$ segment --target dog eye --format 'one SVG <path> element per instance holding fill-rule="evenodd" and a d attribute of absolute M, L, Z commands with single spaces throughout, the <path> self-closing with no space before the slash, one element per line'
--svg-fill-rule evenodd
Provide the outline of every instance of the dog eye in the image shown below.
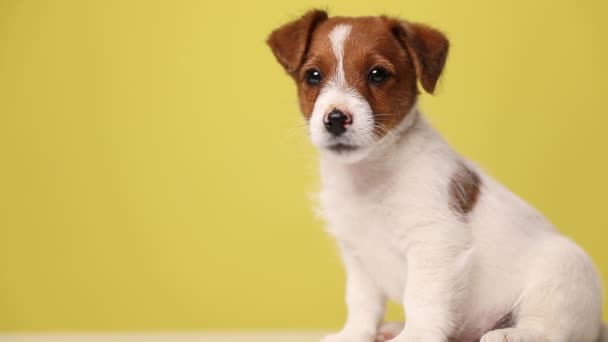
<path fill-rule="evenodd" d="M 315 69 L 311 69 L 307 71 L 306 70 L 305 79 L 306 83 L 309 85 L 317 85 L 321 83 L 322 77 L 322 76 L 319 70 Z"/>
<path fill-rule="evenodd" d="M 369 72 L 368 79 L 370 83 L 375 84 L 379 84 L 386 80 L 389 76 L 389 73 L 383 68 L 379 67 L 375 67 Z"/>

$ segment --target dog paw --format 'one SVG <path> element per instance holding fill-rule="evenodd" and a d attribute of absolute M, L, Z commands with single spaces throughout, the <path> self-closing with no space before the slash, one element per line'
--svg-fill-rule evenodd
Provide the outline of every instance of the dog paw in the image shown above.
<path fill-rule="evenodd" d="M 429 335 L 422 335 L 405 333 L 401 333 L 393 339 L 386 342 L 445 342 L 447 339 L 441 336 Z"/>
<path fill-rule="evenodd" d="M 500 329 L 498 330 L 491 331 L 482 336 L 479 342 L 521 342 L 536 341 L 536 339 L 531 339 L 525 331 L 521 331 L 517 329 Z"/>
<path fill-rule="evenodd" d="M 404 324 L 403 322 L 389 322 L 383 324 L 379 329 L 378 333 L 377 333 L 375 342 L 382 342 L 389 341 L 393 339 L 400 334 L 401 331 L 403 330 Z"/>
<path fill-rule="evenodd" d="M 340 332 L 340 333 L 329 335 L 323 338 L 320 342 L 385 342 L 376 340 L 374 336 L 370 336 L 366 334 L 349 333 L 345 332 Z"/>

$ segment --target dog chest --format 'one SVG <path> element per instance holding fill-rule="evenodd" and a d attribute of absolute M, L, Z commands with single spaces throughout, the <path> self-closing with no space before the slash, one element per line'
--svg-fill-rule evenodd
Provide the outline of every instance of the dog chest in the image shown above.
<path fill-rule="evenodd" d="M 391 228 L 396 219 L 388 212 L 381 207 L 371 202 L 355 198 L 351 198 L 346 201 L 342 200 L 335 201 L 327 193 L 322 203 L 324 215 L 328 223 L 328 231 L 338 242 L 345 251 L 356 258 L 363 269 L 375 282 L 388 298 L 393 300 L 400 301 L 403 295 L 407 268 L 405 256 L 401 253 L 398 247 L 398 241 Z"/>

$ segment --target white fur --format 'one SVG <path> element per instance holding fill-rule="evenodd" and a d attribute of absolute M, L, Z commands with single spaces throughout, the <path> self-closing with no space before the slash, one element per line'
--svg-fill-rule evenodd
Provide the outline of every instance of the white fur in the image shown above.
<path fill-rule="evenodd" d="M 396 129 L 392 141 L 374 146 L 364 158 L 355 162 L 345 162 L 326 153 L 321 156 L 322 189 L 320 199 L 329 232 L 337 239 L 347 272 L 346 298 L 348 315 L 344 330 L 326 338 L 325 342 L 371 342 L 384 313 L 385 300 L 390 299 L 404 303 L 407 318 L 406 329 L 392 341 L 446 342 L 449 336 L 458 336 L 461 341 L 473 341 L 490 328 L 505 314 L 514 312 L 517 323 L 516 329 L 497 330 L 483 337 L 481 342 L 504 341 L 561 341 L 596 342 L 601 328 L 601 287 L 595 268 L 586 254 L 570 240 L 562 236 L 534 209 L 452 150 L 415 108 L 407 117 L 409 122 Z M 481 176 L 481 192 L 477 204 L 464 220 L 449 207 L 448 187 L 452 175 L 463 163 Z"/>
<path fill-rule="evenodd" d="M 332 50 L 337 60 L 336 72 L 333 80 L 334 86 L 347 88 L 347 86 L 344 68 L 344 46 L 352 28 L 350 25 L 341 24 L 333 28 L 329 35 L 330 41 L 332 46 Z"/>

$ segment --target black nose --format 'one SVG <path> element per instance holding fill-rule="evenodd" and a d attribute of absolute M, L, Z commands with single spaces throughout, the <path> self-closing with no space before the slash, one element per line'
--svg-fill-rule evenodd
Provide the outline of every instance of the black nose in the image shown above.
<path fill-rule="evenodd" d="M 346 131 L 345 125 L 351 121 L 349 116 L 345 114 L 341 111 L 337 109 L 333 109 L 325 118 L 324 123 L 326 128 L 332 135 L 336 136 L 340 135 Z"/>

